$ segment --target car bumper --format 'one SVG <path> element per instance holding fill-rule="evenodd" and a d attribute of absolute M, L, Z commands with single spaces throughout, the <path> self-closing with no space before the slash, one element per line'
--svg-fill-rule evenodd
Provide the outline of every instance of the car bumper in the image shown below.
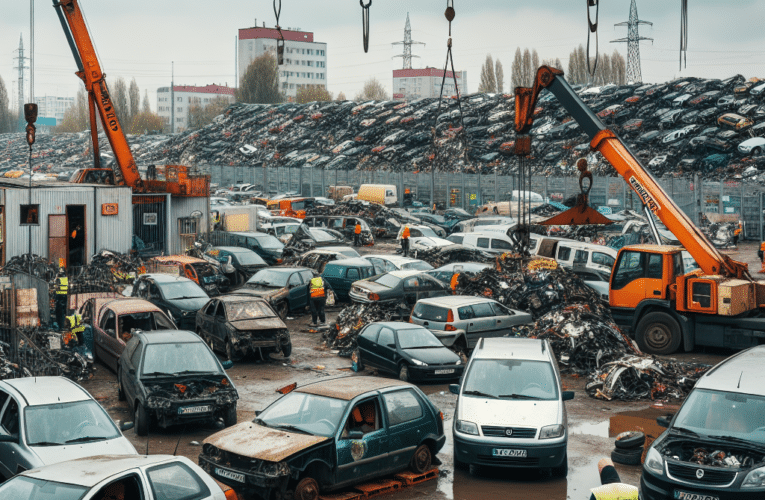
<path fill-rule="evenodd" d="M 466 332 L 462 329 L 454 331 L 436 330 L 429 329 L 432 333 L 441 341 L 444 346 L 448 347 L 452 347 L 458 338 L 466 336 Z"/>
<path fill-rule="evenodd" d="M 177 401 L 151 402 L 151 396 L 147 401 L 147 411 L 155 416 L 160 427 L 167 427 L 173 425 L 203 422 L 213 421 L 223 417 L 227 409 L 232 405 L 236 405 L 236 399 L 231 396 L 232 402 L 227 402 L 207 399 L 205 400 L 187 400 Z M 204 408 L 204 411 L 195 411 L 200 408 Z"/>
<path fill-rule="evenodd" d="M 461 462 L 472 464 L 498 467 L 519 468 L 532 468 L 555 467 L 560 466 L 566 458 L 567 442 L 558 443 L 547 445 L 540 445 L 534 440 L 529 440 L 529 444 L 508 444 L 499 439 L 489 443 L 483 437 L 481 441 L 463 437 L 454 432 L 454 456 Z M 507 449 L 519 449 L 526 450 L 527 456 L 523 458 L 509 457 L 493 457 L 494 448 Z"/>
<path fill-rule="evenodd" d="M 215 479 L 239 492 L 255 493 L 264 498 L 269 498 L 271 490 L 283 490 L 286 486 L 290 476 L 279 476 L 273 477 L 262 474 L 246 471 L 236 468 L 216 463 L 201 453 L 198 459 L 199 466 L 212 477 Z"/>
<path fill-rule="evenodd" d="M 446 366 L 409 366 L 409 377 L 411 380 L 422 381 L 429 381 L 452 380 L 460 378 L 464 371 L 464 365 L 450 365 Z M 436 373 L 439 372 L 443 372 L 445 371 L 450 373 Z"/>
<path fill-rule="evenodd" d="M 240 337 L 235 341 L 231 340 L 235 353 L 240 353 L 244 355 L 257 353 L 261 349 L 273 349 L 280 350 L 283 346 L 291 343 L 290 335 L 281 335 L 270 338 L 256 335 L 251 337 Z"/>
<path fill-rule="evenodd" d="M 357 293 L 352 290 L 348 293 L 348 295 L 351 301 L 359 303 L 371 304 L 369 303 L 375 302 L 368 299 L 367 294 L 363 294 Z"/>
<path fill-rule="evenodd" d="M 754 491 L 749 491 L 738 488 L 705 488 L 671 480 L 665 477 L 659 477 L 643 469 L 640 481 L 640 487 L 643 500 L 674 500 L 682 497 L 676 496 L 676 492 L 693 494 L 685 497 L 695 500 L 749 500 L 765 498 L 765 493 L 762 489 Z M 699 495 L 696 498 L 692 495 Z"/>

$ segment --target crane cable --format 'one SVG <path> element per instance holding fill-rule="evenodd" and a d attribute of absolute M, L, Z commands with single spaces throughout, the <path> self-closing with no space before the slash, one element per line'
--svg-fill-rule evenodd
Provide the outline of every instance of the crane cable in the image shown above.
<path fill-rule="evenodd" d="M 688 39 L 687 22 L 687 6 L 688 8 L 687 0 L 681 0 L 681 15 L 680 38 L 680 47 L 679 62 L 680 70 L 682 70 L 684 64 L 687 69 L 687 43 Z"/>
<path fill-rule="evenodd" d="M 599 55 L 598 48 L 598 33 L 597 33 L 599 9 L 599 0 L 587 0 L 587 11 L 588 29 L 587 42 L 586 65 L 588 72 L 591 77 L 594 77 L 598 62 Z M 595 33 L 595 58 L 594 65 L 590 69 L 590 37 L 591 33 Z M 595 23 L 592 22 L 590 6 L 591 7 L 595 6 Z"/>
<path fill-rule="evenodd" d="M 363 42 L 364 52 L 367 53 L 368 52 L 370 31 L 369 28 L 369 9 L 372 3 L 372 0 L 366 5 L 364 4 L 363 0 L 358 0 L 362 8 L 362 20 L 363 38 Z"/>
<path fill-rule="evenodd" d="M 273 0 L 273 8 L 276 20 L 276 28 L 279 34 L 280 39 L 277 39 L 277 61 L 278 65 L 284 65 L 284 50 L 285 40 L 281 28 L 279 24 L 279 20 L 281 11 L 281 0 Z"/>

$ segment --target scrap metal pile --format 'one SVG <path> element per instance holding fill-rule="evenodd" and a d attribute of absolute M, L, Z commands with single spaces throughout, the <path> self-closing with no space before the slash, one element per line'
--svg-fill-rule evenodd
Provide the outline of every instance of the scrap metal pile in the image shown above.
<path fill-rule="evenodd" d="M 414 257 L 427 262 L 435 268 L 437 268 L 451 263 L 460 262 L 494 263 L 495 258 L 493 255 L 481 250 L 473 248 L 469 248 L 458 244 L 442 247 L 435 247 L 425 250 L 419 250 L 414 253 Z"/>
<path fill-rule="evenodd" d="M 108 250 L 102 250 L 91 258 L 90 264 L 69 271 L 70 280 L 69 285 L 71 293 L 116 292 L 118 285 L 131 285 L 144 264 L 139 257 L 133 257 Z"/>
<path fill-rule="evenodd" d="M 33 376 L 54 375 L 67 377 L 75 381 L 79 381 L 91 378 L 94 372 L 93 359 L 87 359 L 80 349 L 68 347 L 63 340 L 61 333 L 40 327 L 36 328 L 18 328 L 16 332 L 18 341 L 18 351 L 16 363 L 10 363 L 11 346 L 3 343 L 1 357 L 7 353 L 6 359 L 0 362 L 0 378 L 12 378 L 24 376 Z"/>
<path fill-rule="evenodd" d="M 12 272 L 18 272 L 32 275 L 45 281 L 51 281 L 55 279 L 57 272 L 57 268 L 45 258 L 34 254 L 23 254 L 11 258 L 2 269 L 3 273 Z"/>
<path fill-rule="evenodd" d="M 319 205 L 309 209 L 305 212 L 307 216 L 355 216 L 364 219 L 369 225 L 372 232 L 375 237 L 395 237 L 401 225 L 410 222 L 417 222 L 417 220 L 401 211 L 387 208 L 381 204 L 358 200 L 352 200 L 345 202 L 339 202 L 334 205 Z"/>
<path fill-rule="evenodd" d="M 348 357 L 356 347 L 356 339 L 361 330 L 368 324 L 373 322 L 396 321 L 400 320 L 409 312 L 410 308 L 406 303 L 394 303 L 370 304 L 353 304 L 344 308 L 338 315 L 335 322 L 331 324 L 329 329 L 322 334 L 322 340 L 328 348 L 339 350 L 339 355 Z"/>

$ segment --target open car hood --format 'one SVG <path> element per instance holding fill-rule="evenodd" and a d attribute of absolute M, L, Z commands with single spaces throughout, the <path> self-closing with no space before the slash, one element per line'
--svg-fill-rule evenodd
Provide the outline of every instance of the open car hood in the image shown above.
<path fill-rule="evenodd" d="M 214 434 L 204 440 L 203 444 L 210 444 L 218 448 L 241 456 L 273 462 L 279 462 L 305 449 L 328 440 L 327 437 L 288 432 L 263 426 L 252 422 L 243 422 Z"/>

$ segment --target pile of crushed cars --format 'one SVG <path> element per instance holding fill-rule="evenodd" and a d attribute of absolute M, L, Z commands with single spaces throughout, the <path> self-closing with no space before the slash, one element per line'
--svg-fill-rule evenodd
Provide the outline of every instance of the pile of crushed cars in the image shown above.
<path fill-rule="evenodd" d="M 514 166 L 514 96 L 506 94 L 473 94 L 454 99 L 423 98 L 410 101 L 329 102 L 266 104 L 234 104 L 208 126 L 171 137 L 165 136 L 132 136 L 128 138 L 138 164 L 231 165 L 263 161 L 272 166 L 407 171 L 490 172 L 511 173 Z M 686 77 L 662 84 L 606 85 L 602 87 L 576 88 L 583 100 L 609 127 L 617 132 L 657 177 L 702 174 L 708 179 L 742 178 L 765 183 L 765 146 L 738 147 L 741 142 L 765 132 L 765 93 L 762 86 L 737 75 L 724 80 Z M 534 174 L 559 176 L 579 174 L 574 164 L 578 158 L 587 155 L 593 175 L 617 175 L 598 153 L 590 153 L 587 137 L 553 95 L 543 90 L 535 110 L 531 159 Z M 41 170 L 91 166 L 88 134 L 42 135 L 35 146 L 35 161 Z M 24 133 L 0 134 L 0 143 L 7 145 L 0 152 L 0 171 L 22 167 L 27 161 Z M 717 120 L 728 112 L 742 118 Z M 109 151 L 106 139 L 102 139 L 101 151 Z"/>

